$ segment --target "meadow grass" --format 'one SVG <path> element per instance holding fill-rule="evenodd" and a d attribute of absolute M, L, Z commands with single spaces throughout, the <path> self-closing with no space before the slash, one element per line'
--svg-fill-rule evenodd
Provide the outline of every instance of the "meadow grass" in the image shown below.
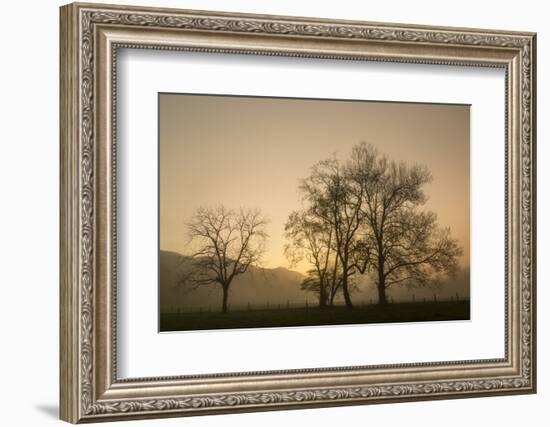
<path fill-rule="evenodd" d="M 160 320 L 160 332 L 195 330 L 250 328 L 271 327 L 359 324 L 372 323 L 391 323 L 437 321 L 470 320 L 470 305 L 468 300 L 459 302 L 437 302 L 397 303 L 380 306 L 375 304 L 363 306 L 357 306 L 351 309 L 341 306 L 324 308 L 314 307 L 305 307 L 295 308 L 277 307 L 266 309 L 229 311 L 225 313 L 212 311 L 175 313 L 161 313 Z"/>

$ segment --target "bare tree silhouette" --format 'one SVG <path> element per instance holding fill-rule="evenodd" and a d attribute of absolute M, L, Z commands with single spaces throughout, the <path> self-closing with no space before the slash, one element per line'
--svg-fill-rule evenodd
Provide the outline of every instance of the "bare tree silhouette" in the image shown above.
<path fill-rule="evenodd" d="M 379 300 L 382 305 L 387 303 L 386 290 L 393 285 L 425 286 L 430 283 L 436 283 L 438 278 L 455 273 L 458 267 L 457 258 L 463 253 L 456 239 L 451 238 L 450 229 L 438 227 L 436 213 L 420 210 L 427 200 L 423 187 L 433 179 L 425 166 L 398 163 L 379 153 L 374 146 L 362 143 L 354 146 L 351 156 L 345 163 L 334 158 L 316 163 L 308 177 L 302 180 L 299 187 L 305 205 L 303 211 L 291 213 L 286 225 L 286 237 L 290 242 L 287 249 L 289 255 L 306 259 L 313 268 L 303 285 L 303 289 L 319 293 L 320 305 L 326 305 L 329 283 L 338 284 L 337 289 L 341 288 L 345 303 L 348 308 L 352 307 L 351 292 L 356 283 L 355 277 L 371 271 L 375 273 Z"/>
<path fill-rule="evenodd" d="M 219 285 L 223 293 L 221 311 L 226 313 L 230 285 L 235 277 L 246 272 L 250 266 L 259 264 L 263 255 L 267 238 L 266 227 L 267 221 L 258 210 L 243 209 L 236 211 L 221 206 L 214 208 L 200 207 L 195 213 L 191 221 L 186 224 L 190 240 L 199 247 L 192 257 L 195 259 L 193 271 L 183 277 L 185 281 L 195 287 L 206 285 Z"/>
<path fill-rule="evenodd" d="M 333 304 L 335 294 L 341 285 L 341 276 L 338 272 L 339 267 L 337 254 L 334 248 L 334 228 L 308 212 L 291 212 L 285 226 L 285 237 L 291 242 L 285 246 L 285 255 L 289 259 L 291 267 L 305 259 L 313 268 L 308 271 L 308 276 L 302 283 L 302 290 L 310 291 L 318 295 L 320 308 Z"/>
<path fill-rule="evenodd" d="M 361 187 L 353 188 L 354 182 L 350 180 L 342 163 L 336 159 L 329 159 L 318 163 L 313 167 L 310 176 L 300 182 L 299 189 L 303 196 L 303 200 L 308 204 L 307 211 L 310 216 L 315 218 L 333 232 L 333 243 L 341 274 L 341 286 L 346 307 L 353 307 L 350 289 L 353 275 L 364 273 L 367 265 L 364 257 L 359 257 L 365 248 L 364 244 L 357 236 L 363 221 L 364 213 L 362 209 L 363 195 Z"/>
<path fill-rule="evenodd" d="M 369 249 L 368 264 L 376 273 L 377 279 L 376 283 L 380 304 L 387 304 L 386 290 L 393 285 L 404 284 L 415 286 L 422 286 L 434 281 L 438 274 L 454 274 L 457 268 L 457 257 L 463 253 L 457 241 L 451 237 L 449 228 L 438 228 L 436 213 L 419 211 L 428 199 L 422 187 L 432 181 L 431 175 L 426 167 L 418 165 L 410 166 L 404 163 L 398 163 L 379 153 L 375 147 L 364 142 L 353 147 L 351 159 L 347 165 L 347 176 L 355 183 L 352 187 L 359 188 L 363 196 L 362 209 L 364 223 L 361 232 L 361 238 Z"/>

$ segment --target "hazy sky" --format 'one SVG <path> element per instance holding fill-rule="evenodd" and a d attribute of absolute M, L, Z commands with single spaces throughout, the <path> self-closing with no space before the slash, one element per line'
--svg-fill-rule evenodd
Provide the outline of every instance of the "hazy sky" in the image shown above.
<path fill-rule="evenodd" d="M 425 207 L 436 212 L 441 226 L 448 226 L 465 250 L 460 264 L 468 268 L 470 251 L 469 136 L 470 106 L 351 101 L 305 100 L 293 99 L 162 94 L 159 99 L 160 119 L 160 249 L 188 253 L 185 224 L 199 206 L 225 205 L 230 208 L 259 208 L 270 221 L 268 251 L 264 258 L 264 267 L 289 266 L 283 252 L 285 241 L 283 235 L 284 225 L 290 211 L 300 208 L 299 179 L 306 177 L 314 164 L 335 154 L 339 159 L 347 159 L 353 145 L 363 141 L 370 143 L 394 160 L 425 164 L 430 170 L 434 179 L 425 189 L 430 198 Z"/>

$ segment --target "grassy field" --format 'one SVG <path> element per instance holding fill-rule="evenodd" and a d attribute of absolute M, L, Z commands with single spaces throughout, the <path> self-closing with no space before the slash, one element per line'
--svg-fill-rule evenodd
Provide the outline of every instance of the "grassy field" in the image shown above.
<path fill-rule="evenodd" d="M 324 308 L 312 307 L 230 311 L 226 313 L 216 312 L 174 313 L 161 313 L 160 322 L 160 332 L 175 331 L 221 329 L 273 327 L 328 325 L 403 322 L 465 320 L 470 319 L 470 306 L 469 301 L 456 302 L 397 303 L 381 307 L 377 305 L 371 305 L 356 307 L 350 310 L 343 307 Z"/>

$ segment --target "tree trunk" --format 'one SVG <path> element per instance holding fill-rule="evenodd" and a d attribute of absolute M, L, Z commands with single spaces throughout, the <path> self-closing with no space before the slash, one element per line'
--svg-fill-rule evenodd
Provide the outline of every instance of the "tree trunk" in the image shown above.
<path fill-rule="evenodd" d="M 386 290 L 385 285 L 380 286 L 379 284 L 378 286 L 378 292 L 379 304 L 382 305 L 386 305 L 387 303 Z"/>
<path fill-rule="evenodd" d="M 337 288 L 338 272 L 338 262 L 339 258 L 340 257 L 336 256 L 334 265 L 333 272 L 331 279 L 330 294 L 330 302 L 329 304 L 332 308 L 334 305 L 334 300 L 337 292 Z"/>
<path fill-rule="evenodd" d="M 377 287 L 378 289 L 378 296 L 379 302 L 378 300 L 379 305 L 386 305 L 387 303 L 386 291 L 385 278 L 382 272 L 380 270 L 378 276 L 379 276 L 378 281 Z"/>
<path fill-rule="evenodd" d="M 327 303 L 326 288 L 324 281 L 324 277 L 321 279 L 322 276 L 320 274 L 319 287 L 320 285 L 319 292 L 319 305 L 321 308 L 326 307 Z"/>
<path fill-rule="evenodd" d="M 345 302 L 347 308 L 353 308 L 353 304 L 352 303 L 348 286 L 348 278 L 347 273 L 344 272 L 344 275 L 342 281 L 342 289 Z"/>
<path fill-rule="evenodd" d="M 346 251 L 344 254 L 340 255 L 340 258 L 342 266 L 342 290 L 346 307 L 350 309 L 354 307 L 353 306 L 350 295 L 348 284 L 349 275 L 348 266 L 348 255 Z"/>
<path fill-rule="evenodd" d="M 227 311 L 228 291 L 229 286 L 222 285 L 223 294 L 222 305 L 222 313 L 228 312 Z"/>

